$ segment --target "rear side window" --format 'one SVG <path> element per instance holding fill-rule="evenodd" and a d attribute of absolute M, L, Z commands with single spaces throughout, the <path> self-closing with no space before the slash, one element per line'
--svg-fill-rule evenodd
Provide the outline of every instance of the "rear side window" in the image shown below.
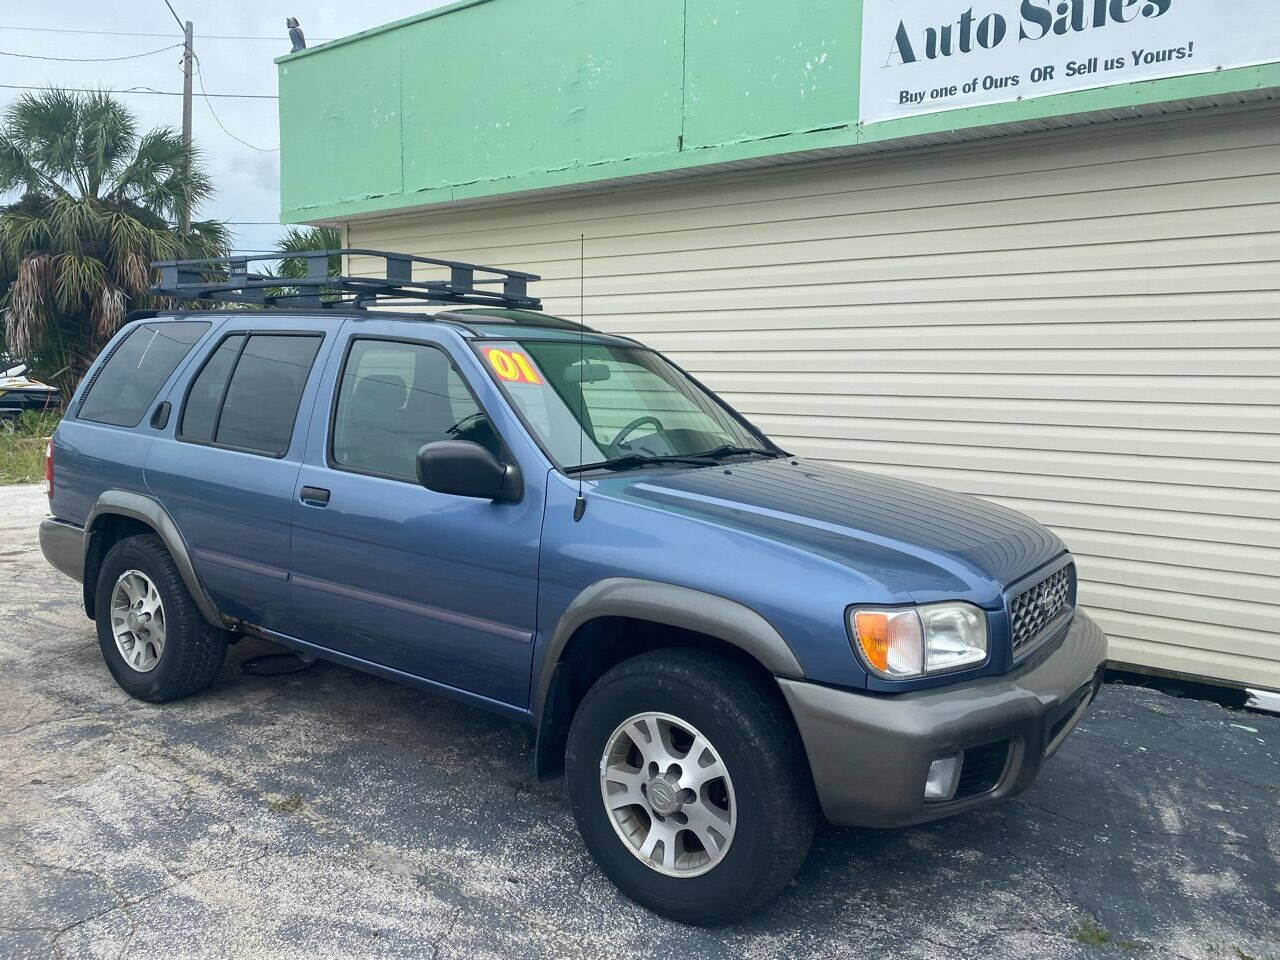
<path fill-rule="evenodd" d="M 226 338 L 205 365 L 194 382 L 188 397 L 181 422 L 181 434 L 184 438 L 204 442 L 212 442 L 215 421 L 230 374 L 245 338 L 242 334 Z"/>
<path fill-rule="evenodd" d="M 79 408 L 78 417 L 85 420 L 126 427 L 138 426 L 162 386 L 195 344 L 211 327 L 207 321 L 144 323 L 133 329 L 117 347 L 97 374 Z"/>
<path fill-rule="evenodd" d="M 193 382 L 181 420 L 180 433 L 183 439 L 224 446 L 275 457 L 283 456 L 288 449 L 304 387 L 322 339 L 319 335 L 296 335 L 255 334 L 231 336 L 222 342 Z"/>

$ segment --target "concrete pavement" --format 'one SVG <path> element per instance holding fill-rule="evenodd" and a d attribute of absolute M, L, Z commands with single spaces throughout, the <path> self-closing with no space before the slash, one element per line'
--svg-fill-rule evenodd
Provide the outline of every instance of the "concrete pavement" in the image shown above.
<path fill-rule="evenodd" d="M 35 533 L 46 506 L 41 487 L 0 487 L 0 957 L 328 958 L 367 957 L 1009 958 L 1185 957 L 1200 960 L 1280 960 L 1280 719 L 1109 685 L 1092 712 L 1025 796 L 979 814 L 901 832 L 822 829 L 809 862 L 775 907 L 748 922 L 716 929 L 689 928 L 661 920 L 621 898 L 593 865 L 577 837 L 560 782 L 538 783 L 530 777 L 530 731 L 480 712 L 329 664 L 279 678 L 244 675 L 240 662 L 272 648 L 248 640 L 233 648 L 218 685 L 201 696 L 159 707 L 131 700 L 112 682 L 74 585 L 43 562 Z"/>

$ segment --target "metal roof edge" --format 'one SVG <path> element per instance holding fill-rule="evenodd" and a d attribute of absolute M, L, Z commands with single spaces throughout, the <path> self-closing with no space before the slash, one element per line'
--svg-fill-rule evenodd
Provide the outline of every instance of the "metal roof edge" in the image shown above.
<path fill-rule="evenodd" d="M 274 59 L 275 64 L 290 62 L 320 51 L 330 51 L 338 47 L 420 22 L 440 17 L 492 1 L 493 0 L 455 0 L 455 2 L 346 36 L 337 38 L 294 53 L 285 54 Z"/>

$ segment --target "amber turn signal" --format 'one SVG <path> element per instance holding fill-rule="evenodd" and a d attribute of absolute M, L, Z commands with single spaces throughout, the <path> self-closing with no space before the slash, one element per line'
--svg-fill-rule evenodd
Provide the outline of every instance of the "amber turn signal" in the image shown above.
<path fill-rule="evenodd" d="M 910 676 L 919 674 L 923 668 L 923 640 L 920 619 L 914 608 L 897 610 L 858 610 L 853 619 L 856 638 L 866 663 L 880 674 L 887 676 Z"/>

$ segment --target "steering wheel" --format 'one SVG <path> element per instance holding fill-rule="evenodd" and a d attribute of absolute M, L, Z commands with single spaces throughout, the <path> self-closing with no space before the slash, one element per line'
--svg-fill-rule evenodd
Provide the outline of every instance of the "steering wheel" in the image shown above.
<path fill-rule="evenodd" d="M 618 448 L 629 450 L 631 446 L 624 442 L 624 438 L 630 435 L 633 431 L 646 424 L 654 426 L 658 432 L 664 432 L 664 426 L 655 416 L 647 415 L 635 419 L 623 427 L 615 436 L 611 445 Z"/>

